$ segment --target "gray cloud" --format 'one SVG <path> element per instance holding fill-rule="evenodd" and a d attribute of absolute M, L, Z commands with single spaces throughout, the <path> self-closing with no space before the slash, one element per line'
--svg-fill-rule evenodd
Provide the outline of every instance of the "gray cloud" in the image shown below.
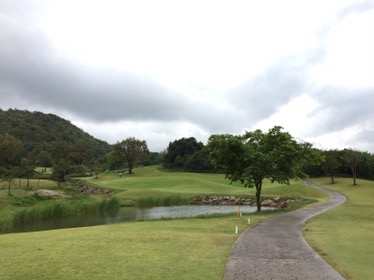
<path fill-rule="evenodd" d="M 374 112 L 373 108 L 374 100 L 374 88 L 354 89 L 335 86 L 326 86 L 319 90 L 313 92 L 313 96 L 321 105 L 319 109 L 314 112 L 316 114 L 324 114 L 323 124 L 322 122 L 312 131 L 309 133 L 316 133 L 320 134 L 338 131 L 350 126 L 363 124 L 363 127 L 368 120 L 374 120 Z"/>
<path fill-rule="evenodd" d="M 238 133 L 273 115 L 278 109 L 296 97 L 306 92 L 320 103 L 320 107 L 309 116 L 311 117 L 323 115 L 323 120 L 311 127 L 306 136 L 317 136 L 362 124 L 364 130 L 352 136 L 353 141 L 363 143 L 374 152 L 372 123 L 374 119 L 374 88 L 350 88 L 327 85 L 318 87 L 309 80 L 308 73 L 310 67 L 324 62 L 326 56 L 325 47 L 325 39 L 336 24 L 352 13 L 360 13 L 374 8 L 373 1 L 357 1 L 338 10 L 332 20 L 321 27 L 318 42 L 306 49 L 292 54 L 284 54 L 256 76 L 250 78 L 235 88 L 216 96 L 211 93 L 203 98 L 185 91 L 174 90 L 159 83 L 151 77 L 138 75 L 122 70 L 94 67 L 82 64 L 60 53 L 37 26 L 35 22 L 42 10 L 36 8 L 27 1 L 17 1 L 18 5 L 11 1 L 0 1 L 0 87 L 1 109 L 16 107 L 20 109 L 33 109 L 57 113 L 66 112 L 76 118 L 91 123 L 102 123 L 128 121 L 156 123 L 154 133 L 172 135 L 173 128 L 182 122 L 192 123 L 207 134 L 216 133 Z M 195 89 L 200 87 L 202 92 L 210 90 L 208 86 L 197 83 Z M 216 65 L 220 65 L 218 57 Z"/>
<path fill-rule="evenodd" d="M 321 50 L 317 49 L 306 53 L 295 55 L 289 55 L 282 58 L 257 76 L 234 90 L 230 96 L 232 100 L 238 108 L 245 110 L 250 121 L 251 125 L 261 120 L 270 116 L 282 106 L 286 104 L 293 98 L 305 92 L 310 87 L 308 80 L 307 71 L 312 64 L 317 61 L 317 57 L 322 56 Z"/>
<path fill-rule="evenodd" d="M 91 121 L 100 122 L 125 120 L 142 121 L 180 121 L 193 122 L 206 129 L 213 131 L 225 129 L 232 129 L 242 117 L 235 108 L 223 108 L 208 101 L 202 102 L 196 97 L 192 98 L 180 92 L 173 91 L 148 78 L 123 71 L 85 66 L 60 55 L 56 51 L 41 31 L 37 29 L 30 29 L 15 22 L 0 18 L 0 27 L 6 36 L 0 37 L 0 97 L 4 100 L 19 100 L 26 106 L 32 106 L 70 112 L 70 114 Z"/>
<path fill-rule="evenodd" d="M 369 146 L 373 144 L 371 143 L 374 143 L 374 130 L 364 130 L 362 131 L 356 135 L 356 139 L 360 142 L 361 142 Z"/>
<path fill-rule="evenodd" d="M 91 68 L 83 65 L 79 65 L 56 54 L 42 34 L 36 32 L 31 34 L 22 30 L 14 31 L 1 42 L 0 60 L 2 61 L 0 68 L 1 95 L 6 98 L 5 94 L 17 94 L 21 97 L 31 102 L 48 106 L 56 106 L 63 109 L 75 112 L 79 116 L 96 119 L 109 120 L 107 119 L 117 120 L 122 118 L 137 119 L 147 118 L 140 113 L 146 110 L 148 118 L 156 118 L 163 119 L 173 116 L 183 106 L 183 102 L 179 100 L 177 96 L 151 80 L 129 74 L 108 69 Z M 3 31 L 7 27 L 3 25 Z"/>

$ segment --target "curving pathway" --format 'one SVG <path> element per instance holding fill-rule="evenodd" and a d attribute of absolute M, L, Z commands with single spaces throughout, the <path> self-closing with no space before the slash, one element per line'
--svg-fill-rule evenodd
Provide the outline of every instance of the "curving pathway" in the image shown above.
<path fill-rule="evenodd" d="M 344 195 L 318 186 L 308 181 L 304 181 L 305 184 L 323 191 L 329 193 L 332 199 L 325 203 L 315 206 L 300 209 L 267 219 L 245 231 L 238 239 L 233 248 L 225 269 L 224 280 L 237 280 L 258 279 L 266 280 L 319 279 L 344 279 L 341 275 L 322 259 L 307 243 L 304 239 L 302 234 L 300 228 L 307 220 L 345 202 L 346 198 Z"/>

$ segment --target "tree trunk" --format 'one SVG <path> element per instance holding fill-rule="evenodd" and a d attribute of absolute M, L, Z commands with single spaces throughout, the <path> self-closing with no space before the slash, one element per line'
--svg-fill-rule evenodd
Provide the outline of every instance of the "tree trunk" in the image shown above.
<path fill-rule="evenodd" d="M 132 161 L 128 161 L 128 173 L 131 174 L 132 174 L 133 166 L 133 162 Z"/>
<path fill-rule="evenodd" d="M 9 180 L 8 183 L 8 195 L 11 195 L 11 190 L 10 192 L 11 186 L 11 180 Z"/>
<path fill-rule="evenodd" d="M 335 177 L 331 176 L 331 184 L 335 184 L 334 178 Z"/>
<path fill-rule="evenodd" d="M 257 212 L 260 212 L 261 210 L 261 193 L 262 185 L 262 181 L 255 183 L 256 189 L 256 198 Z"/>
<path fill-rule="evenodd" d="M 353 186 L 356 186 L 356 177 L 357 173 L 356 175 L 357 171 L 356 173 L 356 168 L 351 168 L 353 177 Z"/>

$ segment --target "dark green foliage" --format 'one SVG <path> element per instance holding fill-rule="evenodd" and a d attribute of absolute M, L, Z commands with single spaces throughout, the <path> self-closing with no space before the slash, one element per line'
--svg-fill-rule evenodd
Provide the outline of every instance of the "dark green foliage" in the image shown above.
<path fill-rule="evenodd" d="M 335 183 L 334 178 L 339 171 L 339 169 L 341 166 L 342 165 L 340 160 L 339 159 L 339 152 L 336 150 L 329 150 L 324 152 L 325 157 L 324 166 L 323 165 L 325 174 L 329 176 L 331 179 L 331 183 L 333 184 Z"/>
<path fill-rule="evenodd" d="M 144 140 L 142 141 L 134 138 L 134 137 L 130 137 L 126 139 L 116 143 L 114 146 L 114 153 L 115 157 L 122 157 L 127 163 L 128 169 L 128 173 L 131 174 L 133 169 L 136 162 L 148 156 L 149 152 L 146 141 Z"/>
<path fill-rule="evenodd" d="M 22 142 L 17 139 L 13 136 L 7 133 L 1 134 L 0 132 L 0 178 L 8 182 L 8 193 L 10 196 L 10 188 L 12 180 L 19 174 L 20 156 L 23 147 Z"/>
<path fill-rule="evenodd" d="M 224 170 L 227 178 L 232 182 L 238 181 L 246 187 L 256 188 L 256 198 L 257 210 L 261 212 L 261 203 L 260 199 L 263 179 L 268 179 L 272 182 L 276 181 L 282 184 L 288 184 L 292 178 L 305 176 L 302 171 L 302 167 L 308 159 L 316 160 L 318 157 L 313 155 L 310 144 L 298 144 L 289 133 L 282 131 L 282 127 L 276 126 L 264 133 L 260 130 L 248 132 L 241 136 L 235 136 L 226 134 L 222 135 L 212 135 L 209 139 L 208 144 L 206 148 L 212 161 L 213 165 Z"/>
<path fill-rule="evenodd" d="M 367 152 L 361 152 L 360 159 L 361 159 L 360 163 L 357 167 L 357 176 L 362 178 L 374 180 L 374 154 L 371 154 Z"/>
<path fill-rule="evenodd" d="M 311 177 L 315 177 L 328 176 L 331 178 L 331 182 L 334 182 L 334 176 L 353 176 L 353 172 L 355 172 L 357 178 L 369 179 L 374 180 L 374 154 L 369 153 L 356 150 L 349 149 L 339 150 L 335 149 L 333 150 L 328 150 L 324 151 L 318 150 L 317 151 L 322 157 L 323 160 L 316 164 L 308 165 L 303 166 L 303 171 Z"/>
<path fill-rule="evenodd" d="M 70 165 L 68 161 L 63 159 L 61 159 L 58 163 L 53 166 L 53 171 L 52 178 L 58 182 L 59 183 L 65 182 L 65 176 L 69 173 L 70 167 Z"/>
<path fill-rule="evenodd" d="M 111 148 L 110 145 L 91 136 L 72 124 L 68 121 L 52 114 L 46 114 L 39 112 L 33 112 L 11 109 L 4 111 L 0 109 L 0 134 L 7 133 L 12 135 L 24 144 L 23 157 L 31 158 L 37 160 L 42 167 L 51 166 L 51 155 L 54 162 L 58 162 L 62 158 L 68 159 L 74 163 L 78 164 L 85 163 L 92 163 L 96 161 L 100 161 Z"/>
<path fill-rule="evenodd" d="M 197 141 L 193 136 L 189 138 L 184 138 L 170 142 L 168 147 L 164 155 L 163 160 L 163 167 L 170 169 L 177 169 L 196 172 L 204 172 L 213 171 L 213 167 L 210 162 L 208 158 L 208 153 L 204 149 L 203 143 Z"/>
<path fill-rule="evenodd" d="M 139 160 L 138 163 L 139 165 L 146 166 L 157 165 L 162 164 L 163 156 L 163 154 L 162 153 L 154 152 L 150 152 L 147 156 Z"/>

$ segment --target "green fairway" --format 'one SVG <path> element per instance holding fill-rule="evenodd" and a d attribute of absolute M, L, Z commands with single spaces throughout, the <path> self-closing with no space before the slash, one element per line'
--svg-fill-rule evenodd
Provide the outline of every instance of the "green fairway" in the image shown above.
<path fill-rule="evenodd" d="M 92 227 L 0 235 L 0 279 L 168 279 L 222 279 L 226 262 L 232 247 L 238 236 L 235 232 L 235 226 L 239 227 L 239 234 L 249 227 L 248 221 L 249 217 L 252 225 L 279 212 L 255 214 L 238 217 L 234 214 L 222 217 L 166 220 L 126 223 Z M 129 203 L 136 203 L 137 199 L 149 196 L 179 195 L 189 197 L 200 194 L 214 194 L 244 196 L 254 196 L 254 189 L 244 189 L 240 184 L 230 185 L 223 175 L 186 173 L 161 171 L 153 167 L 135 169 L 136 174 L 119 177 L 117 173 L 100 174 L 98 179 L 88 178 L 88 184 L 110 188 L 116 191 L 115 196 Z M 320 192 L 295 181 L 290 186 L 267 182 L 264 183 L 263 192 L 264 197 L 276 197 L 274 196 L 311 199 L 318 201 L 326 200 L 327 196 Z M 5 188 L 2 192 L 7 193 Z"/>
<path fill-rule="evenodd" d="M 374 213 L 374 181 L 358 180 L 358 186 L 352 186 L 352 179 L 346 178 L 338 178 L 336 184 L 332 185 L 329 178 L 322 178 L 320 179 L 313 179 L 314 183 L 342 193 L 347 196 L 347 201 L 343 204 L 311 220 L 304 226 L 303 231 L 305 237 L 312 246 L 326 261 L 332 265 L 347 279 L 367 280 L 373 279 L 374 271 L 374 225 L 373 221 Z"/>
<path fill-rule="evenodd" d="M 0 279 L 135 279 L 222 279 L 225 265 L 231 249 L 238 236 L 235 232 L 235 226 L 239 227 L 239 233 L 249 227 L 247 217 L 251 217 L 251 225 L 274 214 L 264 214 L 245 217 L 231 216 L 218 218 L 169 220 L 116 224 L 112 225 L 16 234 L 6 234 L 0 235 Z"/>
<path fill-rule="evenodd" d="M 148 197 L 159 197 L 173 195 L 178 195 L 185 198 L 190 198 L 197 195 L 204 194 L 229 195 L 240 196 L 255 196 L 255 189 L 245 189 L 241 184 L 237 183 L 230 185 L 228 180 L 224 180 L 224 175 L 220 174 L 205 174 L 181 172 L 171 172 L 159 170 L 154 166 L 135 169 L 135 174 L 129 175 L 128 174 L 120 176 L 116 173 L 100 174 L 98 180 L 94 177 L 86 178 L 88 182 L 100 187 L 110 188 L 119 192 L 115 195 L 121 199 L 123 205 L 136 205 L 138 199 Z M 308 187 L 301 182 L 294 182 L 290 185 L 281 185 L 277 183 L 272 183 L 264 180 L 262 197 L 275 197 L 275 196 L 296 198 L 298 197 L 314 199 L 326 199 L 329 197 L 316 190 Z"/>

